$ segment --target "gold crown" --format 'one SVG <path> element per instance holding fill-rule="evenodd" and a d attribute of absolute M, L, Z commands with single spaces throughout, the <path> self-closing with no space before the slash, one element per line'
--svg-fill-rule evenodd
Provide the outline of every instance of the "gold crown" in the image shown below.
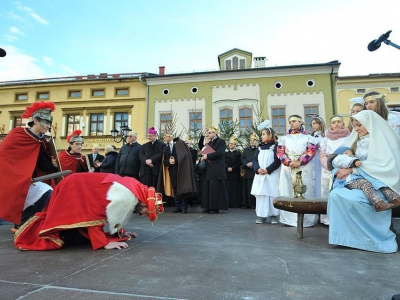
<path fill-rule="evenodd" d="M 258 140 L 259 139 L 257 135 L 253 133 L 250 135 L 250 139 Z"/>
<path fill-rule="evenodd" d="M 229 140 L 229 143 L 232 143 L 236 145 L 237 143 L 237 139 L 235 137 L 231 137 Z"/>
<path fill-rule="evenodd" d="M 218 134 L 218 129 L 214 126 L 210 126 L 208 129 L 209 132 L 213 132 Z"/>

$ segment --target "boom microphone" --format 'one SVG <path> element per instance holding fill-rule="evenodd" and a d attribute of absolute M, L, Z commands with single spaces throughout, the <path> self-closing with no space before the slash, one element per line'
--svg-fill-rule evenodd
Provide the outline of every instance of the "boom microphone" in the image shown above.
<path fill-rule="evenodd" d="M 378 39 L 374 40 L 368 44 L 368 50 L 372 52 L 373 51 L 378 50 L 376 49 L 380 48 L 382 42 L 388 39 L 390 34 L 393 31 L 391 30 L 390 30 L 384 34 L 381 35 Z"/>
<path fill-rule="evenodd" d="M 0 48 L 0 57 L 5 57 L 6 55 L 6 51 L 4 49 Z"/>

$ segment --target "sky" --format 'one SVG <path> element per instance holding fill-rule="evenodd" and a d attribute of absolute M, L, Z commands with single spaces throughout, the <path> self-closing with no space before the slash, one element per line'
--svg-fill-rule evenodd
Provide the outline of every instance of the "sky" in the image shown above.
<path fill-rule="evenodd" d="M 112 1 L 92 0 L 25 0 L 17 1 L 1 0 L 0 11 L 0 45 L 8 54 L 0 59 L 0 81 L 8 81 L 106 73 L 110 74 L 143 72 L 158 73 L 160 66 L 165 66 L 167 74 L 219 70 L 218 55 L 235 48 L 251 52 L 254 57 L 263 56 L 267 58 L 266 67 L 322 63 L 337 60 L 341 62 L 338 76 L 353 76 L 377 73 L 400 73 L 400 50 L 383 43 L 379 49 L 373 52 L 367 51 L 367 44 L 392 29 L 389 40 L 400 46 L 400 19 L 398 15 L 399 0 L 337 0 L 333 1 L 319 0 L 195 0 L 116 0 Z"/>

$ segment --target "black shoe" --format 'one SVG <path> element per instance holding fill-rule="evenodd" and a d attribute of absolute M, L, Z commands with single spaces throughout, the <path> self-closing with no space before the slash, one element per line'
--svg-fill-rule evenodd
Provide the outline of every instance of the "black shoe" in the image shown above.
<path fill-rule="evenodd" d="M 210 210 L 210 212 L 208 213 L 213 214 L 218 214 L 219 212 L 219 210 Z"/>
<path fill-rule="evenodd" d="M 173 210 L 172 213 L 178 213 L 182 212 L 182 210 L 177 208 Z"/>
<path fill-rule="evenodd" d="M 184 210 L 183 209 L 182 214 L 187 214 L 187 212 L 188 211 Z"/>

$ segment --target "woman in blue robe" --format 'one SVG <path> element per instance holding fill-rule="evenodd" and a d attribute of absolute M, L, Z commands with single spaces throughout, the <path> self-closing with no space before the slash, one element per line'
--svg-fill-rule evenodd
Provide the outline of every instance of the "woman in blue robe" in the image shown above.
<path fill-rule="evenodd" d="M 392 253 L 397 251 L 396 235 L 390 230 L 392 210 L 377 212 L 363 192 L 356 189 L 350 190 L 346 188 L 335 188 L 330 192 L 328 200 L 328 214 L 330 219 L 329 238 L 329 243 L 373 252 Z M 358 129 L 353 131 L 346 145 L 350 147 L 358 147 L 355 151 L 357 157 L 364 157 L 361 169 L 368 174 L 384 183 L 397 194 L 400 194 L 400 140 L 391 127 L 379 115 L 372 111 L 365 110 L 352 117 L 353 126 Z M 400 207 L 400 198 L 388 199 L 378 190 L 376 191 L 381 198 Z M 342 178 L 356 170 L 349 168 L 339 170 L 337 174 L 338 178 Z M 362 135 L 362 130 L 366 130 L 366 135 Z"/>

